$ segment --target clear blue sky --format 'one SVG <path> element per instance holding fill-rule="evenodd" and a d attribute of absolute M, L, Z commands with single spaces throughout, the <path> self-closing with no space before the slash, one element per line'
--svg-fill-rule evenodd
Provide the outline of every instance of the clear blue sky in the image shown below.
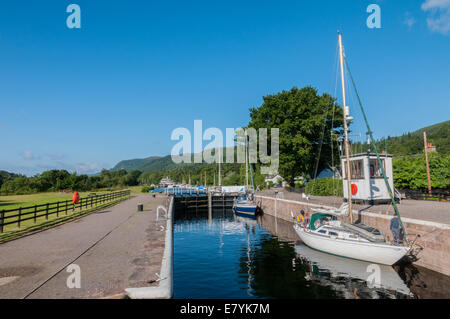
<path fill-rule="evenodd" d="M 169 154 L 175 142 L 170 140 L 171 131 L 178 127 L 193 128 L 193 119 L 203 119 L 204 127 L 235 128 L 248 124 L 248 108 L 262 104 L 262 96 L 297 86 L 313 85 L 321 92 L 334 93 L 334 66 L 337 30 L 342 29 L 346 51 L 371 123 L 377 137 L 397 135 L 439 122 L 450 119 L 450 5 L 448 0 L 384 1 L 342 0 L 316 1 L 130 1 L 42 0 L 38 1 L 1 1 L 0 9 L 0 168 L 29 175 L 51 168 L 63 168 L 89 174 L 112 166 L 119 160 Z M 82 29 L 69 29 L 66 25 L 66 8 L 71 2 L 81 6 Z M 366 6 L 377 2 L 381 8 L 382 29 L 369 29 L 366 25 Z M 351 105 L 353 116 L 360 117 L 355 104 Z"/>

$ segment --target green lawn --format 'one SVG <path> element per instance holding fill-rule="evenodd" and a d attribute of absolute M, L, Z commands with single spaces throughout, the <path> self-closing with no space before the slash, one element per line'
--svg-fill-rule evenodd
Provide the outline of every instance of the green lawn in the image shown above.
<path fill-rule="evenodd" d="M 99 208 L 109 202 L 103 202 L 96 205 L 84 207 L 82 209 L 78 208 L 74 211 L 71 203 L 67 206 L 68 210 L 55 214 L 50 214 L 46 217 L 44 211 L 37 212 L 36 216 L 36 220 L 34 220 L 34 208 L 25 209 L 21 210 L 23 214 L 27 213 L 31 213 L 31 215 L 23 215 L 22 219 L 27 218 L 32 218 L 27 220 L 21 220 L 19 228 L 19 222 L 8 225 L 4 225 L 3 233 L 14 232 L 54 221 L 58 219 L 80 214 L 88 210 Z M 16 195 L 0 196 L 0 211 L 14 209 L 29 207 L 33 207 L 35 205 L 39 205 L 64 201 L 72 199 L 72 194 L 54 192 L 50 193 L 43 193 L 27 195 Z M 5 222 L 9 222 L 18 220 L 18 217 L 11 217 L 18 214 L 18 211 L 14 211 L 10 212 L 6 212 L 4 216 L 6 217 L 11 216 L 10 218 L 5 219 Z M 81 192 L 80 195 L 81 199 L 94 192 Z M 102 191 L 96 191 L 95 194 L 109 193 L 112 191 L 106 190 Z M 51 212 L 56 211 L 56 205 L 50 205 Z M 65 209 L 66 205 L 59 204 L 60 210 Z M 37 208 L 39 210 L 45 210 L 45 206 Z"/>
<path fill-rule="evenodd" d="M 128 197 L 124 197 L 108 202 L 99 203 L 96 205 L 79 208 L 73 211 L 71 204 L 67 206 L 69 208 L 67 212 L 45 216 L 45 212 L 38 212 L 37 217 L 35 222 L 34 215 L 25 215 L 26 218 L 30 217 L 30 219 L 20 222 L 20 226 L 16 223 L 4 226 L 3 232 L 0 236 L 0 241 L 10 237 L 11 235 L 15 236 L 23 233 L 45 227 L 65 221 L 92 211 L 94 211 L 121 201 Z M 60 193 L 54 192 L 52 193 L 43 193 L 27 195 L 20 195 L 0 196 L 0 211 L 5 210 L 28 207 L 49 203 L 68 200 L 72 200 L 72 194 Z M 5 217 L 16 215 L 17 211 L 5 213 Z M 85 197 L 92 192 L 83 192 L 79 194 L 81 198 Z M 5 219 L 6 222 L 17 220 L 17 216 L 10 219 Z M 35 211 L 33 209 L 22 210 L 23 213 Z M 97 191 L 94 193 L 99 194 L 111 191 Z M 40 209 L 45 209 L 45 207 L 41 207 Z M 62 208 L 66 206 L 58 206 Z"/>
<path fill-rule="evenodd" d="M 0 211 L 5 210 L 31 206 L 49 203 L 54 202 L 63 201 L 72 199 L 72 193 L 47 192 L 48 193 L 41 193 L 26 195 L 16 195 L 0 196 Z M 112 192 L 109 190 L 100 190 L 102 191 L 88 192 L 80 192 L 80 197 L 85 197 L 91 193 L 99 194 Z M 119 191 L 121 190 L 113 190 L 113 192 Z M 131 193 L 135 193 L 133 189 Z"/>

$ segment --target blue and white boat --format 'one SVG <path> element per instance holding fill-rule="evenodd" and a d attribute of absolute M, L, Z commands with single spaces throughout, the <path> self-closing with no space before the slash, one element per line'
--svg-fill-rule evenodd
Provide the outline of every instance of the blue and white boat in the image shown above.
<path fill-rule="evenodd" d="M 252 192 L 250 196 L 248 192 L 249 186 L 248 174 L 249 170 L 248 152 L 249 154 L 248 145 L 248 137 L 249 136 L 245 135 L 245 153 L 246 175 L 246 180 L 245 195 L 241 196 L 234 200 L 233 205 L 233 210 L 237 216 L 247 217 L 249 218 L 256 219 L 256 215 L 259 211 L 258 206 L 254 199 L 255 198 L 254 191 L 255 187 L 254 187 L 252 170 L 250 165 L 250 171 L 252 186 Z"/>
<path fill-rule="evenodd" d="M 234 213 L 238 216 L 246 217 L 255 218 L 258 211 L 258 207 L 256 203 L 252 200 L 248 198 L 247 194 L 243 195 L 245 196 L 239 196 L 233 203 L 233 209 Z"/>

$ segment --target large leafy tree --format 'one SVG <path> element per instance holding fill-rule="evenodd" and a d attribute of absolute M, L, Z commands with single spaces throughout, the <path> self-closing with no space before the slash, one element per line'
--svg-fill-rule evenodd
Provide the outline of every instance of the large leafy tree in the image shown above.
<path fill-rule="evenodd" d="M 248 126 L 258 129 L 267 127 L 269 139 L 271 128 L 279 128 L 279 173 L 293 186 L 294 177 L 299 175 L 308 176 L 314 176 L 317 158 L 318 160 L 318 171 L 331 166 L 331 140 L 334 140 L 334 165 L 338 165 L 339 161 L 336 144 L 338 135 L 342 134 L 343 120 L 342 108 L 336 103 L 336 99 L 326 93 L 319 95 L 317 90 L 310 86 L 299 89 L 295 87 L 288 91 L 283 91 L 274 95 L 270 95 L 263 97 L 264 102 L 261 106 L 249 109 L 251 120 Z"/>

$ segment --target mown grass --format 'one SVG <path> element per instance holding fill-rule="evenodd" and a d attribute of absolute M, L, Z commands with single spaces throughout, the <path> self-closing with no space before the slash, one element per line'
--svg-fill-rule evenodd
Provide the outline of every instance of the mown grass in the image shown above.
<path fill-rule="evenodd" d="M 6 241 L 25 235 L 28 233 L 33 232 L 47 228 L 74 219 L 78 218 L 85 215 L 116 204 L 129 198 L 129 196 L 124 196 L 126 197 L 119 198 L 113 201 L 100 204 L 91 207 L 80 209 L 78 208 L 74 211 L 70 210 L 66 213 L 60 213 L 58 217 L 56 214 L 50 215 L 49 214 L 48 219 L 44 216 L 37 218 L 35 223 L 33 219 L 21 222 L 20 228 L 15 224 L 8 225 L 4 226 L 3 233 L 0 234 L 0 243 Z M 20 195 L 23 196 L 31 196 L 29 195 Z M 48 198 L 53 198 L 49 196 Z"/>
<path fill-rule="evenodd" d="M 71 200 L 72 198 L 72 193 L 49 192 L 45 193 L 41 193 L 25 195 L 14 195 L 0 196 L 0 211 L 5 210 L 14 209 L 22 207 L 26 207 L 60 201 Z M 85 197 L 89 194 L 93 193 L 98 194 L 114 192 L 117 190 L 99 190 L 101 191 L 85 192 L 80 192 L 80 197 Z"/>

